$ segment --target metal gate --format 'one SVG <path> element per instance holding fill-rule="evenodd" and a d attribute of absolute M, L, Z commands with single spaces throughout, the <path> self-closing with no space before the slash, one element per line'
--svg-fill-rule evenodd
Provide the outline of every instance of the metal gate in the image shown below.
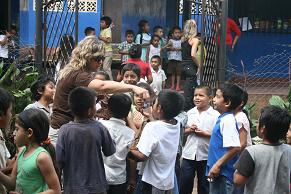
<path fill-rule="evenodd" d="M 219 6 L 218 1 L 214 0 L 195 0 L 190 3 L 191 9 L 191 19 L 194 19 L 196 21 L 198 30 L 201 34 L 201 46 L 206 49 L 206 53 L 202 52 L 201 55 L 201 63 L 203 66 L 200 76 L 201 83 L 209 86 L 212 88 L 216 87 L 218 62 L 218 47 L 217 42 L 218 28 L 217 28 L 219 21 L 219 10 L 220 10 Z M 183 1 L 180 1 L 180 15 L 183 11 Z"/>
<path fill-rule="evenodd" d="M 39 72 L 41 75 L 54 76 L 56 67 L 62 66 L 67 63 L 71 55 L 73 49 L 78 41 L 78 22 L 78 9 L 79 5 L 78 0 L 43 0 L 43 2 L 35 0 L 36 8 L 37 23 L 36 40 L 36 63 L 39 68 Z"/>

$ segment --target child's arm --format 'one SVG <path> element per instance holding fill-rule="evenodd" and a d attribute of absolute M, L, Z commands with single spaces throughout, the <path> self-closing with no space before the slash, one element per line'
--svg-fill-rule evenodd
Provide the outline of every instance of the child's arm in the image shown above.
<path fill-rule="evenodd" d="M 211 133 L 210 130 L 203 130 L 198 128 L 195 130 L 195 134 L 198 136 L 210 138 L 211 137 Z"/>
<path fill-rule="evenodd" d="M 129 153 L 128 156 L 129 158 L 134 160 L 138 162 L 142 162 L 147 160 L 148 158 L 147 156 L 142 153 L 136 148 L 132 148 Z"/>
<path fill-rule="evenodd" d="M 136 182 L 136 174 L 137 162 L 133 160 L 129 159 L 128 158 L 130 165 L 130 172 L 129 177 L 127 190 L 129 193 L 133 193 L 135 188 Z"/>
<path fill-rule="evenodd" d="M 234 174 L 234 181 L 235 185 L 240 186 L 245 185 L 248 179 L 248 178 L 242 175 L 236 170 Z"/>
<path fill-rule="evenodd" d="M 212 167 L 209 172 L 208 177 L 211 178 L 215 178 L 219 175 L 221 167 L 226 163 L 240 151 L 240 148 L 238 147 L 229 147 L 227 152 L 217 161 L 216 162 Z"/>
<path fill-rule="evenodd" d="M 162 89 L 164 90 L 166 85 L 166 81 L 163 81 L 162 84 Z"/>
<path fill-rule="evenodd" d="M 195 131 L 197 128 L 198 127 L 194 124 L 190 126 L 186 126 L 184 132 L 185 135 L 189 135 L 191 133 L 195 133 Z"/>
<path fill-rule="evenodd" d="M 10 176 L 5 175 L 4 173 L 0 172 L 0 182 L 6 187 L 10 190 L 14 190 L 16 185 L 17 169 L 17 162 L 15 162 L 12 172 Z"/>
<path fill-rule="evenodd" d="M 244 150 L 246 148 L 247 144 L 247 133 L 248 133 L 246 129 L 242 126 L 240 129 L 239 134 L 240 142 L 241 146 L 241 150 Z"/>
<path fill-rule="evenodd" d="M 147 70 L 147 74 L 146 75 L 147 79 L 147 83 L 150 84 L 152 83 L 153 79 L 150 67 L 148 67 Z"/>
<path fill-rule="evenodd" d="M 105 37 L 99 36 L 99 39 L 106 43 L 111 43 L 112 42 L 112 38 L 110 37 Z"/>
<path fill-rule="evenodd" d="M 42 194 L 61 194 L 61 190 L 59 180 L 56 172 L 51 158 L 47 153 L 43 152 L 42 152 L 38 155 L 37 160 L 37 165 L 44 179 L 47 184 L 49 189 L 41 193 Z"/>
<path fill-rule="evenodd" d="M 239 186 L 246 184 L 247 181 L 250 176 L 252 176 L 255 169 L 255 163 L 248 149 L 246 149 L 241 153 L 240 157 L 234 166 L 236 169 L 235 173 L 234 174 L 234 183 Z"/>
<path fill-rule="evenodd" d="M 146 56 L 146 62 L 149 63 L 149 57 L 150 47 L 147 47 Z"/>
<path fill-rule="evenodd" d="M 128 54 L 129 53 L 125 51 L 124 48 L 124 44 L 122 43 L 118 46 L 118 50 L 119 54 L 124 55 L 124 54 Z"/>
<path fill-rule="evenodd" d="M 130 53 L 128 51 L 121 50 L 120 49 L 119 54 L 125 55 L 128 55 Z"/>

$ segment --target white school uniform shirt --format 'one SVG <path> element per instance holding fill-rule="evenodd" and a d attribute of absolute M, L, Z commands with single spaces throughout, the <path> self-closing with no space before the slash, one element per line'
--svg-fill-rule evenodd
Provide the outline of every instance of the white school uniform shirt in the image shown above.
<path fill-rule="evenodd" d="M 100 121 L 108 130 L 111 136 L 111 137 L 116 144 L 116 152 L 112 155 L 108 157 L 103 156 L 106 178 L 108 184 L 111 185 L 115 185 L 122 184 L 126 182 L 126 158 L 130 148 L 134 140 L 134 131 L 130 128 L 126 126 L 126 122 L 123 120 L 115 118 L 110 118 L 110 120 L 100 120 Z"/>
<path fill-rule="evenodd" d="M 0 57 L 4 58 L 8 58 L 8 45 L 6 44 L 4 45 L 0 45 Z M 2 41 L 7 37 L 5 35 L 0 35 L 0 41 Z"/>
<path fill-rule="evenodd" d="M 157 72 L 152 68 L 151 69 L 153 79 L 152 83 L 150 85 L 154 91 L 157 95 L 161 92 L 163 88 L 162 87 L 163 82 L 167 79 L 167 78 L 165 74 L 164 70 L 163 70 L 159 68 Z"/>
<path fill-rule="evenodd" d="M 156 55 L 160 56 L 161 49 L 160 45 L 157 47 L 152 46 L 154 45 L 150 45 L 149 50 L 149 61 L 150 61 L 152 57 Z"/>
<path fill-rule="evenodd" d="M 238 127 L 240 130 L 243 126 L 244 128 L 245 130 L 246 128 L 247 134 L 247 146 L 251 146 L 252 144 L 251 136 L 250 131 L 250 124 L 246 114 L 245 113 L 241 111 L 242 112 L 237 113 L 235 116 L 235 118 L 237 122 Z"/>
<path fill-rule="evenodd" d="M 182 154 L 182 158 L 190 160 L 202 161 L 208 159 L 208 150 L 210 139 L 205 137 L 198 136 L 194 133 L 192 133 L 188 135 L 187 140 L 183 149 Z M 219 112 L 215 110 L 210 106 L 207 110 L 200 113 L 196 107 L 193 108 L 187 112 L 188 119 L 187 126 L 190 126 L 194 124 L 200 129 L 206 131 L 204 130 L 208 130 L 212 131 L 213 127 L 214 127 L 219 116 Z"/>
<path fill-rule="evenodd" d="M 181 50 L 179 51 L 168 51 L 168 60 L 171 60 L 182 61 L 182 52 Z M 170 39 L 169 42 L 172 43 L 172 47 L 176 49 L 181 49 L 181 40 L 178 40 Z"/>
<path fill-rule="evenodd" d="M 1 130 L 0 131 L 0 168 L 5 168 L 8 160 L 11 156 L 6 146 L 4 136 Z M 6 191 L 4 185 L 0 184 L 0 193 L 6 193 Z"/>
<path fill-rule="evenodd" d="M 175 170 L 174 170 L 177 153 L 179 144 L 180 126 L 179 122 L 175 125 L 170 124 L 162 121 L 154 121 L 146 124 L 141 135 L 139 142 L 137 146 L 138 150 L 149 158 L 144 162 L 141 170 L 142 172 L 142 181 L 143 181 L 161 190 L 171 190 L 174 186 L 174 176 Z"/>

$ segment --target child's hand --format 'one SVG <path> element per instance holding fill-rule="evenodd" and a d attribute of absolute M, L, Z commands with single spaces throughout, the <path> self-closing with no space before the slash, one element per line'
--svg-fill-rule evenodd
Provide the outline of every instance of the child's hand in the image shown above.
<path fill-rule="evenodd" d="M 135 181 L 131 180 L 129 180 L 127 188 L 127 194 L 131 194 L 134 193 L 135 189 L 135 185 L 136 185 Z"/>
<path fill-rule="evenodd" d="M 204 136 L 202 137 L 209 136 L 209 134 L 205 131 L 198 128 L 195 129 L 195 134 L 198 136 Z"/>
<path fill-rule="evenodd" d="M 194 124 L 188 127 L 186 127 L 185 132 L 186 133 L 195 133 L 195 131 L 197 128 L 198 127 Z"/>
<path fill-rule="evenodd" d="M 209 178 L 213 179 L 217 177 L 218 177 L 218 176 L 220 172 L 220 167 L 218 165 L 214 164 L 212 168 L 210 170 L 208 176 Z"/>

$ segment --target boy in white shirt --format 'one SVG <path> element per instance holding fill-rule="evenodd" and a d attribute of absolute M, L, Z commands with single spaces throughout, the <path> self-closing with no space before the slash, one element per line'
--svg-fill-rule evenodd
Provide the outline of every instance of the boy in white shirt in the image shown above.
<path fill-rule="evenodd" d="M 180 133 L 180 124 L 174 117 L 178 115 L 181 111 L 183 109 L 184 101 L 183 97 L 175 91 L 165 90 L 160 93 L 153 106 L 153 117 L 158 120 L 147 123 L 144 128 L 136 149 L 131 150 L 130 155 L 133 158 L 138 161 L 144 161 L 142 169 L 142 182 L 143 180 L 142 194 L 171 194 L 174 186 L 175 162 L 178 149 Z M 174 102 L 176 106 L 173 106 Z"/>
<path fill-rule="evenodd" d="M 126 126 L 126 119 L 129 113 L 131 106 L 131 101 L 130 97 L 125 94 L 114 94 L 109 98 L 108 103 L 108 107 L 113 116 L 113 117 L 108 120 L 99 120 L 108 130 L 113 140 L 116 144 L 116 152 L 112 155 L 107 157 L 103 157 L 104 164 L 107 183 L 108 183 L 109 187 L 106 194 L 126 194 L 126 186 L 127 188 L 126 179 L 126 158 L 129 151 L 130 147 L 133 142 L 134 138 L 134 131 L 130 128 Z"/>
<path fill-rule="evenodd" d="M 163 70 L 160 68 L 161 64 L 161 57 L 157 55 L 154 55 L 151 59 L 150 63 L 151 65 L 151 69 L 153 80 L 153 81 L 150 85 L 153 89 L 156 94 L 158 95 L 165 87 L 167 77 L 166 76 L 164 70 Z"/>
<path fill-rule="evenodd" d="M 181 167 L 182 171 L 182 182 L 181 193 L 186 194 L 191 194 L 193 190 L 195 173 L 197 173 L 198 183 L 197 188 L 199 194 L 209 193 L 209 184 L 205 175 L 205 171 L 207 163 L 208 155 L 208 150 L 211 133 L 214 126 L 220 114 L 210 106 L 211 96 L 211 89 L 207 86 L 200 85 L 195 88 L 193 101 L 196 106 L 187 112 L 188 120 L 186 128 L 185 133 L 188 137 L 182 152 L 182 158 L 183 158 Z"/>

